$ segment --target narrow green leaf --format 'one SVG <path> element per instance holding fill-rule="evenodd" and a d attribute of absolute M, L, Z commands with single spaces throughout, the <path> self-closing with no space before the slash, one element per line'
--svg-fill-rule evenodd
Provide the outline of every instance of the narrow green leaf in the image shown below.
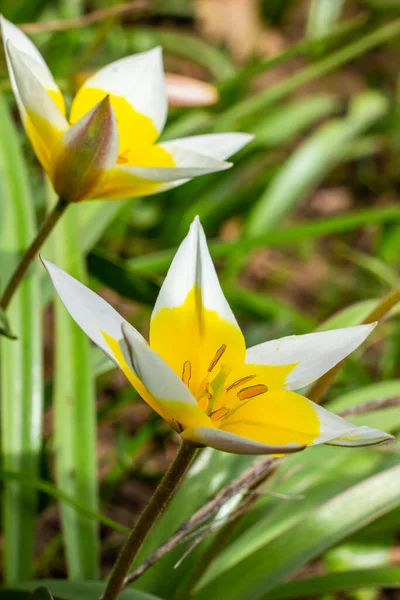
<path fill-rule="evenodd" d="M 218 131 L 228 131 L 232 128 L 245 125 L 246 119 L 253 118 L 255 113 L 265 110 L 291 93 L 298 88 L 336 69 L 397 36 L 400 31 L 400 19 L 396 19 L 370 32 L 333 53 L 282 80 L 270 88 L 264 89 L 256 95 L 238 102 L 223 114 L 218 121 Z"/>
<path fill-rule="evenodd" d="M 314 39 L 329 35 L 337 23 L 340 17 L 344 4 L 345 0 L 312 0 L 308 14 L 307 35 L 309 39 Z"/>
<path fill-rule="evenodd" d="M 190 470 L 177 494 L 143 546 L 136 564 L 140 564 L 145 559 L 179 527 L 188 518 L 220 489 L 226 485 L 254 460 L 252 457 L 226 454 L 206 447 L 200 454 Z M 180 569 L 174 569 L 175 564 L 182 555 L 182 548 L 178 547 L 175 551 L 169 553 L 138 580 L 136 586 L 141 589 L 168 598 L 173 598 L 178 589 L 182 584 L 184 577 L 191 576 L 184 566 Z"/>
<path fill-rule="evenodd" d="M 340 541 L 374 520 L 400 505 L 400 466 L 397 465 L 365 480 L 340 493 L 319 506 L 302 520 L 279 537 L 252 554 L 207 584 L 202 586 L 195 596 L 196 600 L 205 600 L 211 597 L 215 600 L 224 600 L 229 588 L 230 600 L 257 600 L 262 598 L 280 582 L 300 567 Z"/>
<path fill-rule="evenodd" d="M 152 282 L 147 281 L 137 276 L 126 268 L 124 263 L 102 251 L 98 251 L 91 253 L 88 257 L 88 266 L 89 272 L 102 282 L 105 285 L 116 291 L 119 295 L 123 295 L 127 298 L 150 305 L 154 305 L 158 291 L 158 287 Z"/>
<path fill-rule="evenodd" d="M 79 224 L 81 232 L 81 250 L 86 252 L 90 251 L 100 238 L 104 232 L 117 217 L 132 200 L 123 200 L 121 201 L 94 201 L 78 204 L 70 207 L 70 211 L 75 213 L 77 221 Z"/>
<path fill-rule="evenodd" d="M 338 108 L 338 104 L 337 100 L 334 96 L 326 94 L 321 94 L 314 97 L 296 99 L 272 110 L 262 119 L 257 121 L 248 128 L 249 133 L 254 133 L 256 137 L 252 144 L 253 146 L 270 147 L 268 148 L 277 147 L 292 140 L 298 135 L 315 123 L 325 117 L 331 114 Z"/>
<path fill-rule="evenodd" d="M 13 300 L 7 315 L 18 340 L 1 339 L 1 440 L 4 468 L 10 469 L 34 476 L 38 474 L 42 437 L 42 355 L 41 332 L 41 306 L 39 290 L 39 266 L 36 262 L 29 272 Z M 35 220 L 33 199 L 28 182 L 28 177 L 17 135 L 4 101 L 0 98 L 0 211 L 2 216 L 0 224 L 1 284 L 5 284 L 17 265 L 21 255 L 28 246 L 35 234 Z M 33 545 L 37 504 L 37 493 L 22 486 L 17 482 L 7 482 L 4 489 L 3 504 L 4 543 L 5 563 L 4 578 L 8 584 L 32 577 Z"/>
<path fill-rule="evenodd" d="M 11 331 L 7 316 L 6 315 L 2 309 L 0 307 L 0 335 L 1 335 L 10 339 L 17 339 L 16 337 Z"/>
<path fill-rule="evenodd" d="M 28 489 L 35 490 L 45 493 L 51 497 L 71 506 L 77 513 L 90 518 L 120 533 L 128 535 L 130 530 L 112 519 L 96 511 L 92 510 L 86 506 L 78 503 L 64 492 L 60 490 L 48 482 L 41 479 L 37 479 L 20 473 L 8 470 L 0 469 L 0 479 L 7 481 L 16 481 Z"/>
<path fill-rule="evenodd" d="M 92 511 L 98 511 L 97 467 L 96 450 L 96 411 L 95 396 L 89 340 L 86 335 L 73 321 L 58 297 L 55 297 L 55 356 L 54 397 L 55 422 L 54 447 L 58 487 L 80 505 L 86 506 Z M 61 502 L 61 513 L 68 572 L 70 579 L 96 579 L 98 575 L 98 528 L 96 522 L 76 512 L 69 504 Z M 55 263 L 80 281 L 85 282 L 86 273 L 80 246 L 80 239 L 74 212 L 67 212 L 58 227 L 56 234 L 51 239 Z M 49 195 L 53 193 L 48 185 Z"/>
<path fill-rule="evenodd" d="M 389 588 L 399 589 L 400 585 L 400 567 L 382 567 L 384 568 L 367 569 L 363 569 L 345 572 L 335 573 L 301 579 L 297 579 L 288 583 L 278 586 L 272 591 L 263 596 L 261 600 L 296 600 L 300 598 L 318 597 L 327 594 L 345 593 L 360 587 Z"/>
<path fill-rule="evenodd" d="M 95 600 L 101 596 L 105 588 L 105 583 L 90 581 L 84 581 L 76 582 L 64 580 L 45 580 L 41 581 L 34 581 L 25 583 L 18 588 L 27 590 L 34 589 L 40 583 L 50 589 L 53 594 L 66 600 Z M 128 589 L 118 597 L 122 600 L 162 600 L 161 598 L 150 594 L 135 590 Z"/>
<path fill-rule="evenodd" d="M 210 44 L 200 37 L 183 33 L 176 31 L 157 28 L 145 28 L 141 27 L 139 34 L 142 39 L 147 35 L 147 45 L 150 47 L 160 44 L 166 51 L 176 53 L 192 60 L 204 66 L 217 80 L 221 81 L 228 77 L 232 77 L 236 71 L 235 67 L 228 54 L 222 51 L 214 44 Z M 138 36 L 138 32 L 133 30 L 132 37 L 133 42 Z"/>
<path fill-rule="evenodd" d="M 231 241 L 211 241 L 209 245 L 211 253 L 214 258 L 222 258 L 228 256 L 235 250 L 246 251 L 263 246 L 271 247 L 288 244 L 298 244 L 305 240 L 317 239 L 322 236 L 354 230 L 369 225 L 375 225 L 387 222 L 400 220 L 400 207 L 393 207 L 356 211 L 328 219 L 317 219 L 312 222 L 269 231 L 253 239 L 242 239 Z M 134 273 L 151 274 L 158 274 L 166 272 L 177 249 L 166 249 L 146 255 L 135 257 L 129 261 L 129 267 Z"/>
<path fill-rule="evenodd" d="M 312 137 L 305 141 L 293 155 L 283 166 L 250 212 L 246 226 L 246 233 L 248 237 L 257 237 L 276 226 L 287 213 L 312 190 L 332 168 L 345 157 L 345 148 L 353 141 L 368 127 L 376 120 L 384 115 L 388 107 L 388 102 L 382 95 L 375 92 L 365 92 L 357 97 L 352 103 L 348 114 L 345 118 L 332 121 L 321 127 Z"/>

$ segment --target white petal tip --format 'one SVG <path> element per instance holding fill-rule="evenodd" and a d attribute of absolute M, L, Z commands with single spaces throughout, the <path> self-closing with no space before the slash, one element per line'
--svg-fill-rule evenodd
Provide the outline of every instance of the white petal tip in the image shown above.
<path fill-rule="evenodd" d="M 344 434 L 326 442 L 329 445 L 355 447 L 359 447 L 376 445 L 380 445 L 389 442 L 394 441 L 395 438 L 392 435 L 382 431 L 370 428 L 366 426 L 359 427 L 356 427 L 343 433 Z"/>
<path fill-rule="evenodd" d="M 270 445 L 258 442 L 251 439 L 214 428 L 200 426 L 195 428 L 187 429 L 181 433 L 181 438 L 188 443 L 198 446 L 209 446 L 221 451 L 229 453 L 249 455 L 276 454 L 287 454 L 301 451 L 306 447 L 296 443 L 289 443 L 282 446 Z"/>

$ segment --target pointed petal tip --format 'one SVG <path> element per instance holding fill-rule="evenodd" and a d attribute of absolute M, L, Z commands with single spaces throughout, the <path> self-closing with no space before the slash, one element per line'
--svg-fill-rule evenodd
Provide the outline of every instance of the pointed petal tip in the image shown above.
<path fill-rule="evenodd" d="M 203 229 L 199 215 L 196 215 L 193 220 L 190 227 L 192 228 L 192 227 L 197 231 L 199 231 Z"/>
<path fill-rule="evenodd" d="M 359 427 L 354 427 L 354 429 L 346 430 L 340 435 L 325 442 L 327 445 L 357 447 L 381 445 L 395 440 L 394 436 L 385 432 L 365 426 L 361 426 Z"/>
<path fill-rule="evenodd" d="M 245 145 L 253 141 L 256 137 L 256 135 L 251 133 L 242 132 L 238 132 L 238 135 L 242 136 L 243 144 L 244 145 Z"/>

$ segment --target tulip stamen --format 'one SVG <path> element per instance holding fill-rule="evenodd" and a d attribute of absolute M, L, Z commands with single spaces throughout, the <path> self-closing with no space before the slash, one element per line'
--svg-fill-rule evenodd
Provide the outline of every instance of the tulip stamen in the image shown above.
<path fill-rule="evenodd" d="M 226 391 L 229 391 L 243 384 L 248 382 L 256 377 L 256 375 L 249 375 L 233 382 L 230 386 L 226 388 Z"/>
<path fill-rule="evenodd" d="M 222 344 L 221 346 L 216 353 L 210 364 L 208 369 L 208 373 L 211 373 L 225 352 L 227 348 L 227 344 Z"/>
<path fill-rule="evenodd" d="M 192 369 L 190 361 L 185 361 L 183 366 L 182 375 L 182 380 L 184 384 L 185 384 L 188 388 L 190 383 L 191 377 L 191 369 Z"/>
<path fill-rule="evenodd" d="M 268 391 L 268 387 L 266 385 L 262 384 L 257 384 L 255 385 L 249 386 L 244 388 L 237 393 L 237 396 L 241 401 L 251 399 Z"/>
<path fill-rule="evenodd" d="M 210 413 L 210 417 L 213 422 L 215 422 L 221 419 L 226 416 L 229 412 L 229 409 L 225 407 L 222 407 Z"/>

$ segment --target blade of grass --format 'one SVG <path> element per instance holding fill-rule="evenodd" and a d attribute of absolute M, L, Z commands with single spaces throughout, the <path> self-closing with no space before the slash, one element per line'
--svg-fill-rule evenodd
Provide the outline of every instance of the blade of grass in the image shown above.
<path fill-rule="evenodd" d="M 310 192 L 313 187 L 344 157 L 346 147 L 353 141 L 369 126 L 385 114 L 388 108 L 388 103 L 385 97 L 378 93 L 369 91 L 361 94 L 352 101 L 348 115 L 342 119 L 337 119 L 324 125 L 311 137 L 304 142 L 300 147 L 284 164 L 250 212 L 246 224 L 246 233 L 248 237 L 256 237 L 276 226 L 291 209 Z"/>
<path fill-rule="evenodd" d="M 7 315 L 18 340 L 1 339 L 1 428 L 3 467 L 33 476 L 37 475 L 39 468 L 39 458 L 42 442 L 42 358 L 41 335 L 41 308 L 39 284 L 39 264 L 34 264 L 15 296 Z M 17 135 L 4 101 L 0 97 L 0 204 L 2 217 L 0 225 L 1 281 L 3 286 L 14 270 L 22 253 L 33 239 L 35 230 L 34 205 L 28 182 L 28 177 Z M 37 491 L 28 490 L 17 482 L 8 481 L 4 486 L 3 505 L 5 570 L 4 576 L 6 583 L 12 583 L 32 577 L 33 547 L 37 498 Z"/>
<path fill-rule="evenodd" d="M 146 28 L 141 27 L 140 32 L 132 32 L 132 42 L 136 41 L 139 33 L 142 39 L 146 35 L 148 39 L 147 47 L 152 47 L 159 44 L 167 51 L 175 53 L 190 59 L 205 67 L 213 76 L 217 80 L 221 81 L 228 77 L 232 77 L 236 71 L 235 67 L 228 55 L 220 50 L 214 45 L 208 43 L 199 37 L 174 31 L 169 31 L 164 29 Z"/>
<path fill-rule="evenodd" d="M 349 62 L 378 46 L 389 41 L 400 33 L 400 19 L 396 19 L 371 32 L 315 63 L 310 65 L 272 86 L 249 98 L 244 99 L 228 110 L 219 118 L 217 127 L 218 131 L 228 131 L 233 128 L 242 127 L 246 119 L 252 117 L 259 111 L 264 111 L 277 102 L 282 99 L 301 86 L 312 81 Z"/>
<path fill-rule="evenodd" d="M 347 572 L 334 573 L 301 579 L 296 579 L 288 583 L 278 586 L 272 591 L 265 595 L 261 600 L 284 600 L 322 596 L 326 594 L 333 594 L 349 592 L 360 587 L 387 588 L 399 589 L 400 585 L 400 567 L 390 567 L 361 569 Z"/>
<path fill-rule="evenodd" d="M 7 481 L 15 481 L 21 484 L 21 487 L 25 487 L 29 490 L 33 490 L 42 492 L 71 506 L 75 511 L 116 531 L 128 535 L 131 529 L 125 527 L 112 519 L 96 511 L 92 510 L 85 505 L 81 505 L 71 498 L 65 493 L 54 486 L 50 483 L 41 479 L 34 479 L 31 474 L 27 475 L 22 473 L 4 469 L 0 469 L 0 479 Z"/>
<path fill-rule="evenodd" d="M 352 212 L 328 219 L 317 219 L 313 222 L 290 226 L 265 233 L 253 239 L 221 240 L 209 242 L 212 258 L 223 258 L 230 255 L 236 249 L 247 251 L 263 246 L 271 247 L 288 244 L 295 244 L 325 236 L 354 230 L 369 225 L 377 225 L 390 221 L 400 221 L 400 207 L 394 206 L 386 208 L 376 208 Z M 144 276 L 152 276 L 165 273 L 176 251 L 175 248 L 136 257 L 129 260 L 129 268 L 135 273 L 140 273 Z"/>
<path fill-rule="evenodd" d="M 96 452 L 96 408 L 89 339 L 71 319 L 58 297 L 55 297 L 55 354 L 54 397 L 55 424 L 54 443 L 58 487 L 79 504 L 87 506 L 92 511 L 98 511 L 97 467 Z M 98 556 L 99 548 L 97 523 L 78 513 L 68 504 L 61 502 L 61 513 L 68 574 L 71 579 L 96 579 L 98 575 Z M 66 214 L 57 229 L 57 235 L 52 238 L 54 258 L 57 265 L 84 283 L 86 275 L 75 216 L 72 212 Z M 48 193 L 51 199 L 53 192 L 48 184 Z"/>
<path fill-rule="evenodd" d="M 242 68 L 237 74 L 223 82 L 219 86 L 221 94 L 228 98 L 231 93 L 252 78 L 277 66 L 296 56 L 307 53 L 313 45 L 313 41 L 303 39 L 296 43 L 290 45 L 282 52 L 270 58 L 257 61 L 252 61 L 249 65 Z M 365 15 L 360 15 L 353 19 L 345 22 L 333 30 L 328 36 L 324 36 L 320 41 L 324 43 L 324 47 L 328 47 L 338 42 L 350 34 L 355 35 L 355 33 L 365 25 L 367 19 Z"/>
<path fill-rule="evenodd" d="M 339 20 L 345 1 L 346 0 L 312 0 L 311 3 L 308 15 L 307 30 L 307 37 L 314 40 L 330 34 L 333 28 Z"/>
<path fill-rule="evenodd" d="M 27 590 L 33 590 L 39 585 L 44 585 L 49 588 L 51 592 L 64 600 L 93 600 L 100 597 L 106 587 L 104 583 L 89 581 L 74 582 L 63 580 L 44 580 L 42 581 L 36 581 L 28 582 L 20 587 Z M 131 589 L 121 593 L 120 600 L 162 600 L 158 596 Z"/>
<path fill-rule="evenodd" d="M 215 600 L 225 599 L 228 595 L 231 600 L 260 600 L 282 580 L 307 562 L 338 542 L 396 507 L 400 505 L 400 466 L 396 465 L 357 484 L 333 497 L 317 508 L 309 515 L 279 537 L 255 552 L 215 579 L 202 586 L 194 598 L 198 600 L 206 599 L 211 597 Z"/>

